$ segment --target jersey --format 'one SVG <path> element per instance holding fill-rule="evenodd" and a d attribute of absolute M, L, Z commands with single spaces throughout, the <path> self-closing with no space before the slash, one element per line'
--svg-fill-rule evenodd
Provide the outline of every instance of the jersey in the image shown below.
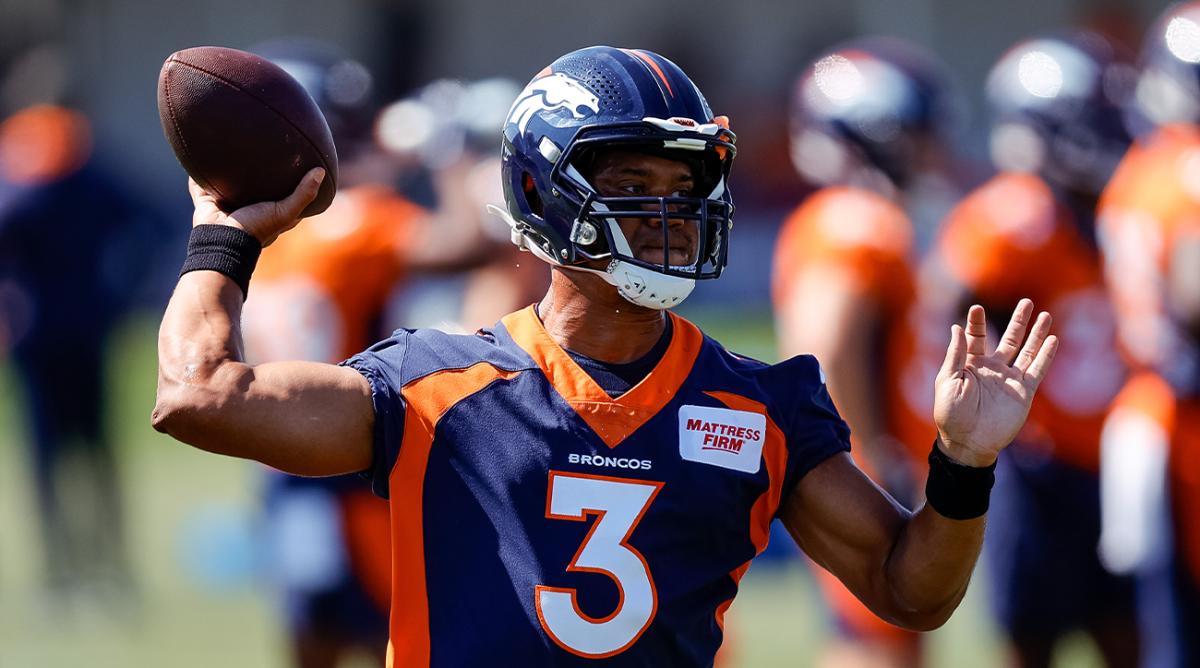
<path fill-rule="evenodd" d="M 403 249 L 414 244 L 415 220 L 425 215 L 425 210 L 382 186 L 370 185 L 340 190 L 329 209 L 292 229 L 263 251 L 255 272 L 245 309 L 243 326 L 246 345 L 258 358 L 268 360 L 296 359 L 333 362 L 355 354 L 378 337 L 374 330 L 387 299 L 404 272 Z"/>
<path fill-rule="evenodd" d="M 776 243 L 772 281 L 772 297 L 777 313 L 794 295 L 802 281 L 815 281 L 819 286 L 834 274 L 848 282 L 861 298 L 872 302 L 880 314 L 879 355 L 884 429 L 908 450 L 918 471 L 922 471 L 934 432 L 932 422 L 932 381 L 940 364 L 944 332 L 939 328 L 932 340 L 920 328 L 925 320 L 918 315 L 912 260 L 913 227 L 902 210 L 884 197 L 867 190 L 850 187 L 832 187 L 818 191 L 803 202 L 785 221 Z M 921 353 L 932 348 L 932 355 Z"/>
<path fill-rule="evenodd" d="M 1194 358 L 1195 354 L 1170 318 L 1165 302 L 1165 275 L 1174 241 L 1182 235 L 1200 233 L 1200 128 L 1188 125 L 1174 125 L 1161 128 L 1129 150 L 1103 193 L 1098 210 L 1099 233 L 1104 254 L 1105 272 L 1118 314 L 1121 347 L 1135 367 L 1172 375 L 1172 367 L 1184 368 L 1181 357 Z"/>
<path fill-rule="evenodd" d="M 403 248 L 412 242 L 413 221 L 426 212 L 383 186 L 369 185 L 340 190 L 330 208 L 284 234 L 262 252 L 243 312 L 243 335 L 248 358 L 255 363 L 294 359 L 333 363 L 361 350 L 377 338 L 376 329 L 388 296 L 404 275 Z M 316 479 L 282 476 L 269 482 L 268 508 L 283 507 L 289 493 L 316 488 L 329 492 L 336 501 L 336 516 L 342 543 L 326 548 L 343 551 L 352 574 L 381 611 L 386 611 L 390 598 L 387 521 L 387 509 L 355 475 Z"/>
<path fill-rule="evenodd" d="M 1149 427 L 1168 447 L 1167 462 L 1174 546 L 1194 587 L 1200 588 L 1200 396 L 1179 396 L 1166 381 L 1153 373 L 1142 373 L 1133 377 L 1121 392 L 1112 406 L 1110 425 L 1115 431 L 1131 434 L 1141 433 L 1135 429 Z"/>
<path fill-rule="evenodd" d="M 1070 211 L 1057 201 L 1049 186 L 1037 176 L 1005 172 L 991 179 L 961 202 L 949 215 L 937 245 L 938 262 L 972 299 L 992 308 L 993 314 L 1011 312 L 1021 297 L 1031 298 L 1038 309 L 1049 311 L 1061 342 L 1053 368 L 1041 386 L 1020 439 L 1023 444 L 1044 449 L 1062 461 L 1094 473 L 1099 467 L 1099 439 L 1105 411 L 1124 381 L 1125 368 L 1116 349 L 1115 316 L 1104 287 L 1098 251 L 1083 237 Z"/>
<path fill-rule="evenodd" d="M 524 666 L 594 665 L 592 659 L 607 658 L 612 666 L 710 665 L 721 640 L 725 613 L 752 558 L 766 547 L 769 524 L 796 483 L 818 463 L 849 448 L 848 429 L 833 407 L 814 358 L 800 357 L 772 366 L 729 353 L 684 319 L 671 314 L 673 331 L 665 354 L 646 378 L 618 398 L 610 398 L 550 337 L 531 306 L 474 335 L 452 335 L 434 330 L 402 330 L 345 363 L 369 380 L 375 412 L 373 482 L 376 492 L 390 498 L 393 572 L 389 666 L 519 665 Z"/>

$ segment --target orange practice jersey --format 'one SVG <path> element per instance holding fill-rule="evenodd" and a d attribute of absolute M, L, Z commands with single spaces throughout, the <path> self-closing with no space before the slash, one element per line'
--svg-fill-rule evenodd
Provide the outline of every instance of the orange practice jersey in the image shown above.
<path fill-rule="evenodd" d="M 244 314 L 244 335 L 248 351 L 258 360 L 298 359 L 333 362 L 350 357 L 370 345 L 376 333 L 371 329 L 403 271 L 403 247 L 412 243 L 413 221 L 424 215 L 424 210 L 381 186 L 361 186 L 340 191 L 328 211 L 306 220 L 264 250 L 254 275 Z"/>
<path fill-rule="evenodd" d="M 1200 234 L 1200 127 L 1177 125 L 1162 128 L 1130 149 L 1105 190 L 1099 206 L 1098 225 L 1104 253 L 1105 271 L 1118 315 L 1121 347 L 1136 367 L 1162 371 L 1171 358 L 1179 353 L 1185 339 L 1175 330 L 1164 304 L 1164 276 L 1175 240 L 1184 234 Z"/>
<path fill-rule="evenodd" d="M 1148 372 L 1136 375 L 1121 392 L 1113 405 L 1113 419 L 1132 414 L 1150 421 L 1161 429 L 1166 438 L 1169 450 L 1168 459 L 1171 504 L 1174 523 L 1174 542 L 1193 581 L 1200 587 L 1200 397 L 1180 398 L 1166 382 L 1156 375 Z"/>
<path fill-rule="evenodd" d="M 1008 173 L 998 175 L 965 198 L 949 215 L 937 246 L 938 258 L 954 279 L 975 301 L 1009 311 L 1023 296 L 1032 299 L 1037 309 L 1050 312 L 1061 343 L 1053 368 L 1040 388 L 1021 438 L 1022 443 L 1048 449 L 1055 457 L 1082 469 L 1096 471 L 1099 465 L 1099 439 L 1105 411 L 1123 383 L 1125 370 L 1116 351 L 1115 318 L 1103 285 L 1099 254 L 1080 234 L 1069 211 L 1057 201 L 1046 183 L 1032 175 Z"/>
<path fill-rule="evenodd" d="M 403 277 L 403 246 L 412 242 L 412 221 L 425 213 L 422 209 L 381 186 L 363 186 L 340 191 L 329 209 L 284 234 L 262 252 L 243 313 L 243 330 L 248 358 L 255 363 L 291 359 L 336 362 L 369 347 L 376 332 L 372 331 L 395 284 Z M 344 536 L 353 571 L 380 608 L 386 611 L 390 597 L 389 527 L 388 508 L 365 488 L 358 491 L 343 491 L 340 495 Z"/>
<path fill-rule="evenodd" d="M 793 295 L 800 282 L 836 275 L 849 280 L 861 299 L 872 300 L 881 315 L 883 335 L 880 376 L 883 380 L 884 428 L 910 451 L 915 461 L 923 463 L 933 439 L 932 414 L 932 381 L 941 359 L 938 355 L 930 372 L 918 354 L 921 320 L 915 310 L 916 296 L 910 254 L 912 250 L 912 226 L 902 210 L 882 196 L 866 190 L 849 187 L 832 187 L 819 191 L 804 201 L 786 220 L 776 243 L 772 291 L 777 312 Z"/>

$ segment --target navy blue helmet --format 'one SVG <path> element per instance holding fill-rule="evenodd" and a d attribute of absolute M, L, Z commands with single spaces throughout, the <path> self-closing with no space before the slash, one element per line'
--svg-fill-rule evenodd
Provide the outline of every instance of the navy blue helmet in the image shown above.
<path fill-rule="evenodd" d="M 728 238 L 734 206 L 726 183 L 736 141 L 725 117 L 715 117 L 697 86 L 674 62 L 649 51 L 598 46 L 577 50 L 558 59 L 532 79 L 513 103 L 503 128 L 502 175 L 507 211 L 502 213 L 513 228 L 513 242 L 555 265 L 578 268 L 587 261 L 609 260 L 607 271 L 599 272 L 631 302 L 654 308 L 666 308 L 683 301 L 697 279 L 716 278 L 726 264 Z M 690 195 L 661 197 L 601 196 L 589 180 L 589 166 L 599 151 L 615 148 L 665 157 L 690 164 L 697 186 Z M 616 223 L 617 219 L 641 219 L 662 225 L 665 253 L 661 262 L 636 258 Z M 683 266 L 670 264 L 665 241 L 669 220 L 683 219 L 699 227 L 700 250 L 693 263 Z"/>
<path fill-rule="evenodd" d="M 987 80 L 987 97 L 993 117 L 990 145 L 993 161 L 999 169 L 1038 174 L 1054 185 L 1084 193 L 1099 194 L 1131 141 L 1124 122 L 1124 106 L 1136 82 L 1136 70 L 1122 49 L 1101 35 L 1087 31 L 1074 32 L 1025 40 L 1010 48 L 994 65 Z"/>
<path fill-rule="evenodd" d="M 922 142 L 939 140 L 952 115 L 949 87 L 943 68 L 933 55 L 910 43 L 894 38 L 871 37 L 840 44 L 817 59 L 802 72 L 793 89 L 790 118 L 793 163 L 802 175 L 821 186 L 847 182 L 861 165 L 871 167 L 887 176 L 896 187 L 904 188 L 919 167 Z"/>

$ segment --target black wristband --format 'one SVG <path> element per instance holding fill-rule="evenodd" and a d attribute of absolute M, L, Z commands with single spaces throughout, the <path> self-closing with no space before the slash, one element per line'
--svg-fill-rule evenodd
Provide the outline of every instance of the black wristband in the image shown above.
<path fill-rule="evenodd" d="M 194 226 L 190 233 L 185 261 L 180 272 L 180 276 L 192 271 L 201 270 L 210 270 L 218 272 L 232 279 L 242 290 L 243 298 L 247 297 L 250 278 L 262 250 L 262 245 L 254 236 L 243 230 L 232 226 L 212 224 Z"/>
<path fill-rule="evenodd" d="M 957 520 L 970 520 L 986 514 L 989 506 L 990 492 L 994 483 L 996 462 L 987 467 L 973 467 L 958 463 L 942 452 L 936 439 L 928 459 L 930 468 L 926 486 L 926 502 L 937 512 L 947 518 Z"/>

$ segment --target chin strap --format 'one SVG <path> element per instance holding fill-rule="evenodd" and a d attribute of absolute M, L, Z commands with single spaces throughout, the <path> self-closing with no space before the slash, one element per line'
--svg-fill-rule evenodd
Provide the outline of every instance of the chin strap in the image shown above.
<path fill-rule="evenodd" d="M 518 224 L 508 211 L 497 206 L 488 204 L 486 210 L 502 219 L 510 228 L 510 238 L 513 244 L 522 250 L 528 251 L 540 259 L 554 266 L 600 275 L 606 282 L 617 288 L 619 294 L 630 303 L 647 308 L 663 310 L 676 306 L 689 296 L 695 286 L 695 279 L 666 275 L 619 260 L 612 260 L 604 271 L 575 265 L 566 265 L 535 243 L 530 243 L 528 239 L 520 230 Z"/>
<path fill-rule="evenodd" d="M 617 288 L 619 294 L 630 303 L 647 308 L 663 310 L 676 306 L 689 296 L 695 286 L 695 280 L 687 278 L 666 275 L 618 260 L 613 260 L 604 271 L 578 266 L 559 265 L 565 268 L 593 273 L 600 276 L 607 282 Z"/>

